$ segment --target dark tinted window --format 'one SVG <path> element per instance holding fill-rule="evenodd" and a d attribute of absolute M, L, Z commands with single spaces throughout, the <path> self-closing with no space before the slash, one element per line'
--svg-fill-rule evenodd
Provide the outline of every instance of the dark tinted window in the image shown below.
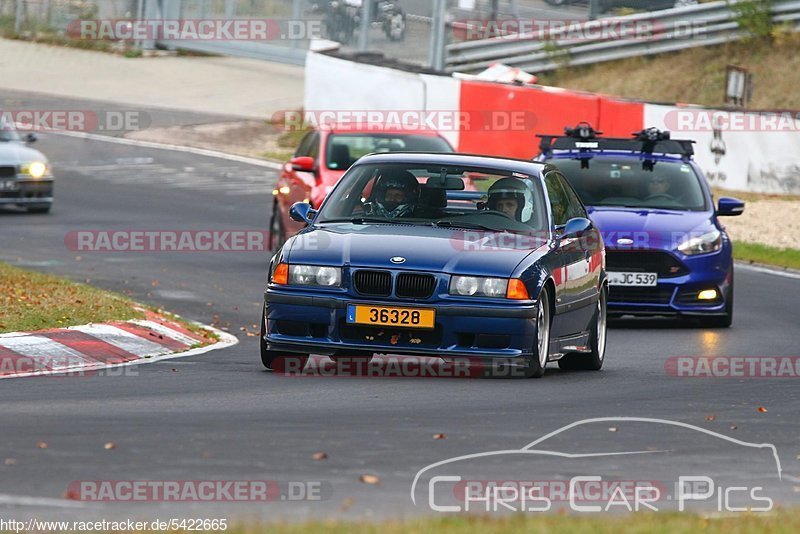
<path fill-rule="evenodd" d="M 701 211 L 706 209 L 706 202 L 699 177 L 690 164 L 679 161 L 656 161 L 651 169 L 644 161 L 622 158 L 595 157 L 583 159 L 557 159 L 551 161 L 562 171 L 585 205 L 590 206 L 615 206 L 686 211 Z"/>
<path fill-rule="evenodd" d="M 569 201 L 566 192 L 563 187 L 558 173 L 554 172 L 550 172 L 545 177 L 545 183 L 553 214 L 553 224 L 557 226 L 564 225 L 569 219 Z"/>
<path fill-rule="evenodd" d="M 365 155 L 372 153 L 401 152 L 453 152 L 452 148 L 442 138 L 435 136 L 396 134 L 334 134 L 328 138 L 328 144 L 326 156 L 328 169 L 346 170 L 357 160 Z"/>
<path fill-rule="evenodd" d="M 557 173 L 568 202 L 568 212 L 567 216 L 568 220 L 575 218 L 589 218 L 577 194 L 562 174 Z"/>

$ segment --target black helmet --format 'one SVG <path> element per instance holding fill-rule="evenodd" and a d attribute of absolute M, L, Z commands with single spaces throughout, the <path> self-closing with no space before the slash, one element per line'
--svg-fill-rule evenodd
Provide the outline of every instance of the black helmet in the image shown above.
<path fill-rule="evenodd" d="M 488 207 L 492 210 L 497 210 L 498 202 L 502 199 L 514 198 L 517 202 L 517 208 L 516 219 L 521 222 L 529 222 L 533 215 L 533 195 L 530 187 L 521 180 L 514 178 L 503 178 L 494 183 L 489 189 Z"/>
<path fill-rule="evenodd" d="M 395 216 L 399 215 L 394 211 L 402 209 L 403 213 L 409 211 L 419 200 L 421 188 L 419 183 L 416 177 L 408 171 L 400 169 L 387 169 L 382 171 L 375 185 L 372 197 L 376 203 L 380 205 L 389 214 Z M 391 189 L 402 190 L 405 194 L 405 198 L 402 204 L 396 205 L 387 205 L 385 198 L 387 191 Z"/>

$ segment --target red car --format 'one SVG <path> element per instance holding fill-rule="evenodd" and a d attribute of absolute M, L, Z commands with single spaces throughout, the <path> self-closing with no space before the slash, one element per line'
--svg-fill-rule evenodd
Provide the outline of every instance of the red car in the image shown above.
<path fill-rule="evenodd" d="M 278 250 L 288 238 L 303 229 L 305 225 L 292 220 L 288 215 L 289 208 L 296 202 L 310 203 L 318 209 L 327 195 L 355 161 L 366 154 L 388 152 L 434 152 L 451 153 L 455 150 L 442 136 L 431 130 L 392 129 L 382 126 L 378 129 L 358 128 L 345 125 L 325 125 L 308 133 L 302 140 L 292 159 L 284 165 L 276 187 L 273 193 L 275 197 L 270 225 L 271 235 L 271 250 Z"/>

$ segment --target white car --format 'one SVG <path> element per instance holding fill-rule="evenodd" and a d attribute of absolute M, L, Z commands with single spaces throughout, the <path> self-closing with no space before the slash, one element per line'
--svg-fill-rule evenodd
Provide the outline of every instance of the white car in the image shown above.
<path fill-rule="evenodd" d="M 27 145 L 36 141 L 35 134 L 29 134 L 23 138 L 13 129 L 0 127 L 0 206 L 7 205 L 14 205 L 26 208 L 30 213 L 46 213 L 50 211 L 53 201 L 54 179 L 47 158 L 40 152 Z"/>

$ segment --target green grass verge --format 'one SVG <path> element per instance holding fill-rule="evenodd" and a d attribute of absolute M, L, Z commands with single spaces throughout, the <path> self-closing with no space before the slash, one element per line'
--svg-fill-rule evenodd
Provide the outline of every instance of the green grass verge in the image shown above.
<path fill-rule="evenodd" d="M 337 534 L 418 534 L 428 533 L 445 534 L 484 534 L 529 533 L 566 534 L 590 532 L 594 534 L 638 533 L 693 534 L 700 532 L 705 534 L 792 533 L 800 531 L 800 514 L 789 511 L 780 511 L 769 514 L 734 514 L 728 517 L 713 519 L 690 514 L 665 513 L 661 514 L 625 514 L 613 517 L 588 514 L 577 516 L 564 516 L 553 514 L 534 514 L 500 518 L 458 516 L 402 522 L 362 523 L 329 522 L 256 526 L 239 526 L 229 530 L 229 534 L 251 534 L 271 532 L 279 532 L 289 534 L 309 534 L 321 532 Z"/>
<path fill-rule="evenodd" d="M 77 283 L 55 276 L 28 271 L 0 262 L 0 333 L 19 331 L 35 331 L 45 329 L 79 325 L 95 322 L 144 318 L 144 314 L 136 308 L 136 303 L 120 295 Z"/>
<path fill-rule="evenodd" d="M 800 250 L 774 247 L 760 244 L 744 242 L 735 242 L 733 249 L 735 259 L 740 261 L 756 263 L 800 270 Z"/>

